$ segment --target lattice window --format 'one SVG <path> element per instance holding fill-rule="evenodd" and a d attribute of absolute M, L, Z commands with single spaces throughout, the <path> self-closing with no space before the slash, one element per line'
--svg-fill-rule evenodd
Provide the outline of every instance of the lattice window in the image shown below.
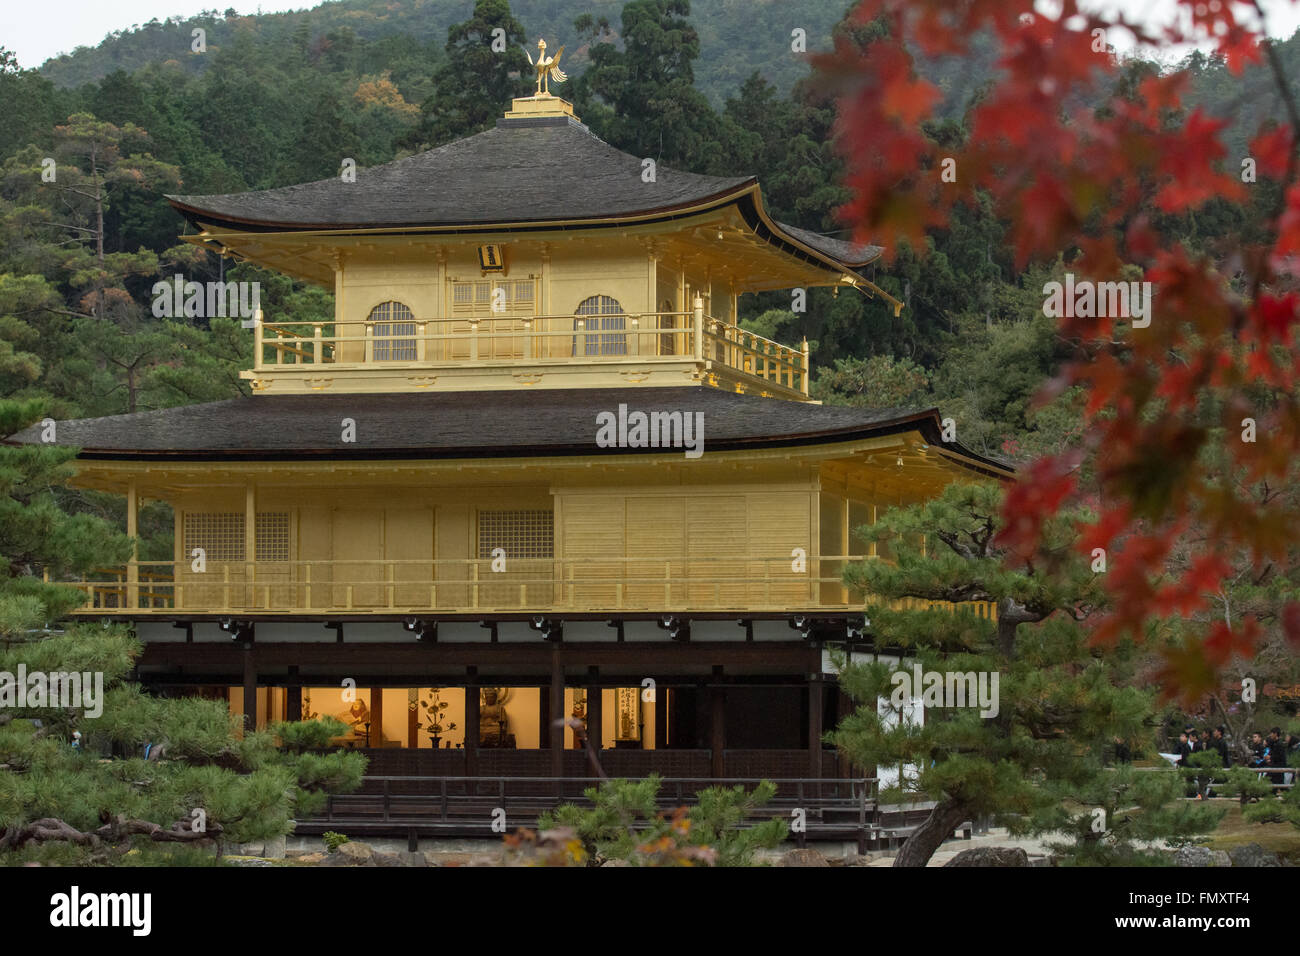
<path fill-rule="evenodd" d="M 417 356 L 417 348 L 415 339 L 416 327 L 411 309 L 400 302 L 390 301 L 380 304 L 371 310 L 368 320 L 372 323 L 373 357 L 375 361 L 414 361 Z"/>
<path fill-rule="evenodd" d="M 183 544 L 185 557 L 189 559 L 195 548 L 202 548 L 208 562 L 239 562 L 245 560 L 245 516 L 241 513 L 207 513 L 185 512 L 183 522 Z M 262 562 L 290 561 L 290 516 L 288 512 L 257 513 L 255 526 L 256 548 L 256 560 Z"/>
<path fill-rule="evenodd" d="M 533 315 L 535 310 L 535 279 L 531 277 L 524 279 L 452 280 L 452 301 L 453 311 L 459 314 L 469 314 L 489 316 L 498 315 Z M 498 311 L 492 309 L 495 300 L 503 307 Z"/>
<path fill-rule="evenodd" d="M 503 548 L 508 559 L 550 558 L 554 556 L 554 537 L 553 512 L 538 510 L 510 510 L 506 511 L 479 511 L 478 516 L 478 557 L 483 560 L 491 560 L 493 549 Z"/>
<path fill-rule="evenodd" d="M 183 527 L 184 557 L 190 559 L 195 548 L 201 548 L 207 561 L 244 561 L 244 515 L 239 513 L 197 513 L 185 512 Z"/>
<path fill-rule="evenodd" d="M 587 298 L 577 308 L 574 321 L 574 331 L 587 333 L 574 336 L 573 355 L 627 355 L 627 344 L 625 330 L 626 317 L 620 303 L 611 297 L 600 295 Z M 597 332 L 604 334 L 591 334 Z"/>
<path fill-rule="evenodd" d="M 275 513 L 257 513 L 255 529 L 256 545 L 256 560 L 260 562 L 286 562 L 290 560 L 290 515 L 285 511 Z"/>

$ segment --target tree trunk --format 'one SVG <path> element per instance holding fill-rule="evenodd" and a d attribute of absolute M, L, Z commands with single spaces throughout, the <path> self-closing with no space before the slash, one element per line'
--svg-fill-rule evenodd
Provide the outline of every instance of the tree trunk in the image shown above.
<path fill-rule="evenodd" d="M 965 802 L 946 797 L 933 808 L 930 815 L 905 841 L 893 863 L 893 867 L 924 867 L 941 844 L 953 834 L 954 829 L 972 815 Z"/>

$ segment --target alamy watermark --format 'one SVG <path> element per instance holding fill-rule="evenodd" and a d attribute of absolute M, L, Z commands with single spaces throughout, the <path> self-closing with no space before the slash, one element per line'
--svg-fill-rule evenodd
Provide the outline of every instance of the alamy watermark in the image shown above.
<path fill-rule="evenodd" d="M 924 707 L 943 708 L 980 707 L 980 717 L 993 718 L 999 714 L 999 684 L 1000 676 L 998 672 L 956 672 L 922 671 L 919 663 L 914 663 L 911 673 L 899 668 L 890 677 L 894 688 L 889 701 L 897 709 L 906 708 L 913 699 L 919 698 Z"/>
<path fill-rule="evenodd" d="M 683 448 L 687 459 L 700 459 L 704 450 L 704 412 L 660 411 L 646 412 L 638 410 L 629 412 L 627 404 L 619 404 L 617 414 L 605 410 L 596 415 L 597 430 L 596 445 L 603 448 Z"/>
<path fill-rule="evenodd" d="M 1152 322 L 1152 283 L 1148 281 L 1138 282 L 1095 282 L 1088 280 L 1076 281 L 1073 273 L 1066 273 L 1064 282 L 1050 281 L 1043 286 L 1043 293 L 1046 297 L 1043 307 L 1044 316 L 1055 318 L 1118 318 L 1131 319 L 1132 328 L 1147 328 Z"/>
<path fill-rule="evenodd" d="M 152 310 L 154 316 L 160 318 L 203 317 L 211 318 L 215 317 L 253 319 L 260 310 L 260 282 L 208 282 L 186 281 L 182 275 L 176 274 L 171 281 L 162 280 L 154 284 Z"/>
<path fill-rule="evenodd" d="M 50 899 L 51 910 L 49 921 L 51 926 L 57 928 L 130 928 L 134 937 L 150 936 L 152 897 L 148 892 L 81 892 L 79 885 L 72 885 L 67 893 L 55 893 Z"/>
<path fill-rule="evenodd" d="M 16 675 L 7 671 L 0 671 L 0 708 L 82 708 L 86 718 L 98 718 L 103 712 L 103 672 L 59 672 L 27 671 L 25 664 L 20 664 Z"/>

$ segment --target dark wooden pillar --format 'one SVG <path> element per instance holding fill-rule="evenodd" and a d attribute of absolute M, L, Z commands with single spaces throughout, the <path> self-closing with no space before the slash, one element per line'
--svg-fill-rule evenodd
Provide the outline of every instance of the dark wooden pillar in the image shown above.
<path fill-rule="evenodd" d="M 480 694 L 476 668 L 472 666 L 467 669 L 467 678 L 465 690 L 464 727 L 465 772 L 467 776 L 477 776 L 479 771 L 480 705 Z"/>
<path fill-rule="evenodd" d="M 598 668 L 593 666 L 588 669 L 587 690 L 587 736 L 597 760 L 600 760 L 603 738 L 603 693 L 601 688 L 598 684 L 599 678 Z M 588 767 L 593 776 L 597 773 L 594 767 Z"/>
<path fill-rule="evenodd" d="M 822 777 L 822 750 L 824 687 L 820 674 L 812 674 L 808 686 L 808 736 L 809 758 L 809 776 L 815 778 Z"/>
<path fill-rule="evenodd" d="M 370 723 L 368 739 L 368 745 L 372 747 L 383 747 L 383 689 L 371 687 L 370 692 L 371 701 L 370 706 Z"/>
<path fill-rule="evenodd" d="M 302 687 L 298 677 L 298 665 L 290 665 L 288 669 L 289 677 L 286 686 L 286 722 L 302 721 Z"/>
<path fill-rule="evenodd" d="M 722 667 L 714 666 L 713 673 L 715 683 L 710 684 L 708 690 L 710 702 L 710 724 L 711 772 L 713 777 L 725 777 L 725 690 L 717 681 L 722 675 Z"/>
<path fill-rule="evenodd" d="M 413 704 L 410 696 L 412 688 L 407 688 L 407 747 L 411 749 L 417 749 L 419 745 L 420 715 L 421 714 L 418 687 L 416 691 L 416 696 Z"/>
<path fill-rule="evenodd" d="M 549 693 L 549 718 L 551 758 L 550 765 L 552 777 L 563 777 L 564 759 L 564 725 L 556 722 L 565 719 L 564 696 L 564 674 L 560 643 L 556 641 L 553 645 Z"/>
<path fill-rule="evenodd" d="M 243 665 L 243 691 L 244 697 L 243 706 L 245 729 L 247 733 L 256 730 L 257 720 L 256 698 L 257 686 L 257 674 L 253 650 L 251 643 L 245 646 Z"/>

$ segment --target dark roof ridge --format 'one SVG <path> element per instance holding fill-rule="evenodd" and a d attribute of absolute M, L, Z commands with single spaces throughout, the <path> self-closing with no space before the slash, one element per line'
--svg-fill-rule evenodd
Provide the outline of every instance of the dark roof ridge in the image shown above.
<path fill-rule="evenodd" d="M 1011 470 L 1004 462 L 953 443 L 942 444 L 938 409 L 877 409 L 826 405 L 741 394 L 700 386 L 649 387 L 624 387 L 486 391 L 264 395 L 58 423 L 58 444 L 82 448 L 82 458 L 133 459 L 402 458 L 471 458 L 589 454 L 596 452 L 596 415 L 626 403 L 630 411 L 680 410 L 705 414 L 707 444 L 718 450 L 822 444 L 886 433 L 917 429 L 929 444 L 948 448 L 968 460 L 970 468 Z M 352 417 L 359 425 L 356 444 L 338 445 L 338 416 Z M 40 443 L 40 425 L 33 425 L 4 440 L 7 445 Z M 618 454 L 637 453 L 639 449 L 620 449 Z"/>

